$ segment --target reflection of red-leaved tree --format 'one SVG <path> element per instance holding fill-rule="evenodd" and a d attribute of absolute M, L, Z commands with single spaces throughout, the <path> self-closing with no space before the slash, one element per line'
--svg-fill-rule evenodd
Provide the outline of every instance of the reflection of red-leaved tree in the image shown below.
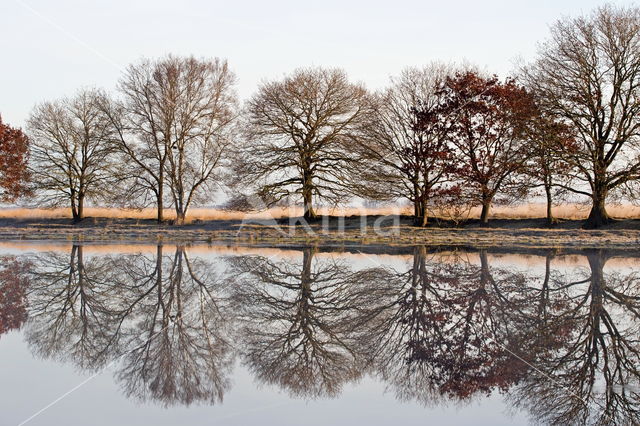
<path fill-rule="evenodd" d="M 490 267 L 486 252 L 480 252 L 480 266 L 460 259 L 444 262 L 437 256 L 429 255 L 424 248 L 416 248 L 411 270 L 393 277 L 389 276 L 380 285 L 388 289 L 387 296 L 382 290 L 376 319 L 371 321 L 371 334 L 366 338 L 374 345 L 371 351 L 376 370 L 401 399 L 416 399 L 424 403 L 431 403 L 441 398 L 465 400 L 479 393 L 489 393 L 495 389 L 506 390 L 523 379 L 529 372 L 528 360 L 556 346 L 556 341 L 536 332 L 538 314 L 542 309 L 556 312 L 553 306 L 540 307 L 546 302 L 536 294 L 548 279 L 539 280 L 520 272 Z"/>
<path fill-rule="evenodd" d="M 1 257 L 0 264 L 4 265 L 0 271 L 0 335 L 1 335 L 11 330 L 20 328 L 27 318 L 27 302 L 26 293 L 29 282 L 25 272 L 28 266 L 11 257 Z"/>

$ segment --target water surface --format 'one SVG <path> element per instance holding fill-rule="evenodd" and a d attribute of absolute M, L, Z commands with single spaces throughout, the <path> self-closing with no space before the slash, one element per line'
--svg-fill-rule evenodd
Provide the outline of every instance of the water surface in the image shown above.
<path fill-rule="evenodd" d="M 640 347 L 640 266 L 636 252 L 593 251 L 437 249 L 424 247 L 352 249 L 348 252 L 312 247 L 285 249 L 159 245 L 158 246 L 13 244 L 0 245 L 0 383 L 0 424 L 167 424 L 319 424 L 545 424 L 638 423 Z"/>

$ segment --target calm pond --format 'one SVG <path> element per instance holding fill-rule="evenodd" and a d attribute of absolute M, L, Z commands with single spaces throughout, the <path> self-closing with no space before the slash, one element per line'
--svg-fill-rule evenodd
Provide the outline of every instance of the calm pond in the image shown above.
<path fill-rule="evenodd" d="M 0 424 L 59 425 L 183 425 L 470 424 L 638 424 L 640 404 L 640 253 L 606 251 L 434 249 L 427 247 L 381 247 L 340 251 L 329 248 L 270 248 L 195 246 L 97 245 L 2 243 L 0 249 Z"/>

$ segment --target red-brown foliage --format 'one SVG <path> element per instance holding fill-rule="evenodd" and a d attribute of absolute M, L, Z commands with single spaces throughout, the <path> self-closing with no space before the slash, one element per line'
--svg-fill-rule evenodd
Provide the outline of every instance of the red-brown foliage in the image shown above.
<path fill-rule="evenodd" d="M 20 196 L 28 193 L 27 183 L 29 175 L 27 169 L 28 152 L 29 142 L 27 136 L 23 133 L 21 129 L 14 128 L 2 122 L 2 118 L 0 116 L 0 201 L 12 201 Z"/>
<path fill-rule="evenodd" d="M 496 77 L 484 77 L 472 71 L 457 74 L 454 78 L 448 78 L 442 90 L 446 100 L 444 108 L 456 116 L 450 138 L 456 150 L 458 168 L 457 173 L 464 187 L 470 191 L 468 196 L 472 202 L 483 206 L 482 222 L 486 221 L 490 205 L 497 194 L 512 195 L 518 192 L 522 185 L 515 177 L 530 156 L 529 147 L 525 137 L 526 125 L 535 113 L 535 104 L 531 95 L 511 79 L 502 82 Z"/>

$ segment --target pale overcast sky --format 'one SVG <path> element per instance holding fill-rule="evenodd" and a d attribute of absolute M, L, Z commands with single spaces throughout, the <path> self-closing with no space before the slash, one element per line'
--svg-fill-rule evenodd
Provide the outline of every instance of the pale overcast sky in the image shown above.
<path fill-rule="evenodd" d="M 71 94 L 81 86 L 96 86 L 110 90 L 114 87 L 123 67 L 143 56 L 154 57 L 168 53 L 227 58 L 238 77 L 238 91 L 243 100 L 248 97 L 261 79 L 279 77 L 299 66 L 318 65 L 344 67 L 354 80 L 361 81 L 373 89 L 385 86 L 389 77 L 408 65 L 421 65 L 433 60 L 471 62 L 488 71 L 504 76 L 511 72 L 516 58 L 530 59 L 535 55 L 536 43 L 547 37 L 549 24 L 561 16 L 582 14 L 600 5 L 602 1 L 581 0 L 559 1 L 426 1 L 422 0 L 354 1 L 344 0 L 306 1 L 104 0 L 0 0 L 0 112 L 5 122 L 21 127 L 35 103 Z"/>

